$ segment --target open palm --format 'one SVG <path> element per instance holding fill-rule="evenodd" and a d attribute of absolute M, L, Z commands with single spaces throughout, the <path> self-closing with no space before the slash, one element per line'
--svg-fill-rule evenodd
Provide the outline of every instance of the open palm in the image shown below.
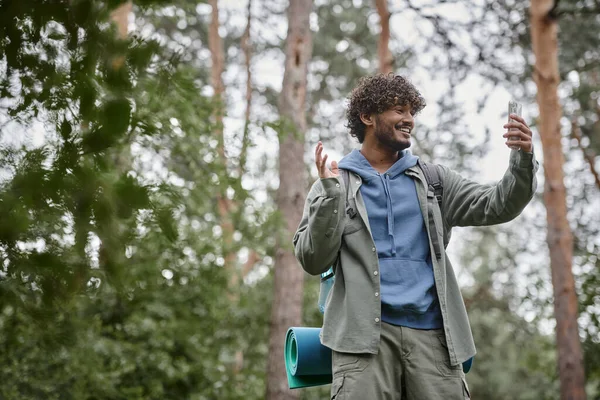
<path fill-rule="evenodd" d="M 327 154 L 323 155 L 323 144 L 319 141 L 316 147 L 315 154 L 315 162 L 317 167 L 318 173 L 320 178 L 329 178 L 339 176 L 339 169 L 338 165 L 336 161 L 331 161 L 331 170 L 326 165 L 326 163 L 328 156 Z"/>

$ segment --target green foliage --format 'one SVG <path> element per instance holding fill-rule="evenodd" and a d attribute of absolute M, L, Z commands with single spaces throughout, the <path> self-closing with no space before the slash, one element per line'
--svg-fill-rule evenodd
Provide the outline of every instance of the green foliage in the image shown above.
<path fill-rule="evenodd" d="M 4 144 L 1 152 L 3 172 L 0 190 L 0 253 L 3 261 L 0 273 L 1 380 L 0 397 L 8 399 L 189 399 L 262 397 L 268 321 L 263 305 L 269 303 L 269 278 L 239 290 L 237 305 L 226 296 L 231 273 L 221 266 L 227 250 L 220 240 L 220 224 L 215 195 L 224 187 L 232 191 L 240 206 L 234 210 L 233 223 L 241 232 L 233 250 L 254 249 L 262 260 L 271 252 L 265 224 L 272 224 L 269 210 L 258 208 L 241 185 L 241 177 L 233 178 L 217 160 L 210 116 L 214 105 L 199 93 L 205 84 L 195 68 L 181 63 L 179 56 L 158 42 L 134 36 L 121 42 L 107 23 L 110 8 L 119 4 L 81 1 L 69 5 L 63 2 L 12 3 L 0 5 L 3 37 L 0 41 L 0 86 L 7 108 L 3 110 L 3 137 L 31 130 L 41 118 L 47 128 L 42 146 Z M 236 371 L 236 350 L 244 353 L 245 361 Z"/>
<path fill-rule="evenodd" d="M 487 399 L 559 399 L 559 394 L 554 338 L 542 335 L 530 324 L 510 311 L 506 303 L 501 299 L 495 299 L 481 290 L 475 296 L 465 299 L 473 304 L 468 310 L 475 341 L 478 345 L 478 353 L 475 358 L 473 368 L 467 376 L 472 396 Z"/>
<path fill-rule="evenodd" d="M 85 250 L 90 243 L 91 234 L 97 235 L 102 243 L 98 264 L 106 279 L 118 281 L 118 271 L 123 269 L 125 246 L 135 236 L 136 218 L 147 209 L 168 235 L 172 221 L 169 203 L 158 207 L 154 202 L 153 189 L 130 177 L 127 153 L 128 146 L 139 136 L 156 134 L 149 119 L 140 125 L 135 107 L 136 97 L 143 89 L 144 82 L 157 80 L 164 76 L 173 78 L 177 65 L 157 58 L 160 50 L 156 43 L 137 40 L 118 41 L 107 23 L 109 8 L 103 3 L 76 2 L 69 7 L 65 3 L 43 2 L 34 7 L 15 7 L 10 2 L 3 11 L 5 37 L 0 43 L 2 52 L 2 89 L 8 105 L 5 113 L 12 121 L 13 135 L 31 128 L 32 119 L 41 118 L 49 122 L 44 146 L 32 149 L 6 149 L 5 156 L 13 162 L 10 179 L 4 180 L 0 197 L 10 225 L 4 227 L 0 241 L 6 276 L 5 291 L 30 295 L 32 285 L 40 288 L 45 307 L 60 299 L 68 302 L 71 296 L 85 292 L 93 265 Z M 73 246 L 67 246 L 61 233 L 74 236 Z M 121 67 L 115 67 L 113 60 L 123 59 Z M 27 248 L 30 242 L 41 243 L 34 249 Z M 39 269 L 42 264 L 54 267 Z"/>

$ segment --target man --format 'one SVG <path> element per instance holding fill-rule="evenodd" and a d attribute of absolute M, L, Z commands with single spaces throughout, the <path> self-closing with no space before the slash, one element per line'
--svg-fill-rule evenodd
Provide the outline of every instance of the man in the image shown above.
<path fill-rule="evenodd" d="M 407 79 L 391 74 L 367 77 L 351 92 L 347 113 L 350 135 L 356 137 L 362 146 L 328 168 L 321 142 L 317 145 L 315 153 L 319 179 L 312 187 L 306 201 L 303 218 L 294 238 L 295 254 L 304 269 L 315 276 L 335 265 L 335 282 L 327 300 L 321 339 L 323 344 L 332 349 L 333 381 L 331 391 L 331 399 L 392 399 L 396 400 L 465 399 L 470 397 L 461 364 L 472 358 L 476 352 L 464 304 L 453 269 L 444 251 L 453 226 L 494 225 L 509 221 L 518 216 L 535 193 L 537 164 L 533 154 L 531 131 L 523 119 L 516 115 L 503 127 L 517 129 L 505 134 L 507 147 L 512 147 L 508 171 L 497 185 L 479 185 L 442 166 L 436 166 L 444 190 L 440 208 L 415 157 L 409 151 L 415 115 L 426 106 L 423 97 Z M 346 213 L 348 200 L 355 200 L 357 212 Z M 339 169 L 349 170 L 347 192 Z M 436 255 L 434 242 L 444 244 Z M 429 215 L 435 224 L 430 226 Z"/>

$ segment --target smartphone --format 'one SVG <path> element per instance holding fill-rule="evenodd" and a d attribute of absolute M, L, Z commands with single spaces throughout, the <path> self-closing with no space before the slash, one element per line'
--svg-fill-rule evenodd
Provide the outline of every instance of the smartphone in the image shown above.
<path fill-rule="evenodd" d="M 522 105 L 516 101 L 510 100 L 508 104 L 508 122 L 511 122 L 510 114 L 515 114 L 519 116 L 522 116 Z M 514 141 L 519 140 L 521 139 L 517 136 L 509 136 L 509 140 Z M 509 147 L 513 149 L 518 149 L 518 147 L 512 146 Z M 514 130 L 519 130 L 516 128 L 510 128 L 509 131 Z"/>

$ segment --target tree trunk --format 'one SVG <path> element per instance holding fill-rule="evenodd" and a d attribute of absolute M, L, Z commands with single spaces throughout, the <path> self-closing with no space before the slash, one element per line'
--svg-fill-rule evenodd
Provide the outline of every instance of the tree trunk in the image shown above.
<path fill-rule="evenodd" d="M 290 122 L 293 132 L 287 131 L 280 137 L 279 160 L 279 186 L 277 194 L 277 205 L 285 222 L 284 234 L 278 239 L 274 271 L 274 293 L 271 316 L 267 386 L 267 400 L 297 399 L 297 394 L 288 389 L 283 353 L 285 335 L 288 327 L 301 325 L 303 290 L 303 271 L 295 258 L 291 244 L 294 233 L 301 219 L 305 198 L 304 134 L 306 129 L 305 103 L 306 99 L 308 65 L 312 52 L 312 39 L 309 24 L 309 17 L 312 7 L 312 0 L 291 0 L 288 11 L 288 26 L 285 67 L 282 90 L 279 100 L 279 110 L 281 118 Z"/>
<path fill-rule="evenodd" d="M 583 360 L 577 321 L 577 309 L 578 305 L 572 271 L 573 239 L 567 218 L 566 194 L 563 171 L 564 157 L 562 151 L 560 125 L 561 111 L 557 91 L 559 81 L 557 31 L 557 22 L 548 15 L 554 4 L 552 0 L 532 0 L 530 12 L 533 49 L 536 59 L 535 63 L 534 78 L 538 88 L 537 99 L 540 115 L 540 132 L 543 150 L 545 182 L 544 199 L 547 212 L 547 241 L 550 252 L 557 337 L 559 375 L 561 387 L 561 399 L 577 400 L 586 399 Z"/>
<path fill-rule="evenodd" d="M 250 144 L 250 138 L 249 138 L 251 119 L 252 97 L 253 90 L 251 65 L 252 55 L 250 37 L 252 18 L 251 10 L 252 6 L 252 0 L 249 0 L 247 7 L 247 22 L 245 30 L 240 41 L 240 45 L 244 54 L 246 74 L 246 92 L 245 121 L 241 139 L 242 145 L 238 161 L 239 163 L 237 169 L 240 179 L 246 172 L 246 166 L 248 149 Z M 250 249 L 248 258 L 242 267 L 240 273 L 233 274 L 230 281 L 230 287 L 237 287 L 240 280 L 244 278 L 251 272 L 253 268 L 260 259 L 258 254 L 254 250 Z"/>
<path fill-rule="evenodd" d="M 386 74 L 393 72 L 393 62 L 394 60 L 391 52 L 389 48 L 390 32 L 390 27 L 389 22 L 391 15 L 388 9 L 387 0 L 375 0 L 375 4 L 380 18 L 381 32 L 379 36 L 378 47 L 379 72 Z"/>
<path fill-rule="evenodd" d="M 111 18 L 113 22 L 117 27 L 117 37 L 123 40 L 127 38 L 128 34 L 128 19 L 129 15 L 132 10 L 132 3 L 133 2 L 129 1 L 122 4 L 111 12 Z M 121 68 L 124 63 L 126 57 L 123 56 L 115 58 L 112 62 L 113 69 L 117 70 Z"/>
<path fill-rule="evenodd" d="M 122 4 L 111 12 L 111 18 L 117 27 L 117 34 L 120 39 L 125 39 L 128 34 L 128 20 L 129 14 L 132 9 L 132 3 L 133 2 L 129 1 Z"/>
<path fill-rule="evenodd" d="M 218 0 L 208 0 L 212 8 L 211 17 L 211 21 L 208 34 L 209 38 L 209 46 L 212 64 L 211 69 L 211 84 L 214 90 L 213 99 L 213 104 L 214 108 L 213 115 L 215 127 L 214 130 L 218 140 L 217 152 L 220 162 L 221 174 L 227 174 L 227 159 L 225 151 L 224 136 L 224 126 L 223 122 L 225 105 L 225 101 L 224 96 L 225 88 L 222 76 L 224 69 L 224 55 L 223 42 L 219 32 L 219 15 Z M 233 238 L 234 228 L 231 215 L 233 206 L 231 201 L 227 198 L 227 194 L 228 185 L 226 179 L 220 179 L 220 187 L 217 196 L 217 206 L 222 230 L 223 256 L 225 261 L 224 267 L 230 275 L 232 281 L 238 281 L 234 276 L 236 275 L 235 264 L 237 254 L 233 248 Z M 229 296 L 234 300 L 236 296 L 237 289 L 230 284 L 229 291 Z"/>

